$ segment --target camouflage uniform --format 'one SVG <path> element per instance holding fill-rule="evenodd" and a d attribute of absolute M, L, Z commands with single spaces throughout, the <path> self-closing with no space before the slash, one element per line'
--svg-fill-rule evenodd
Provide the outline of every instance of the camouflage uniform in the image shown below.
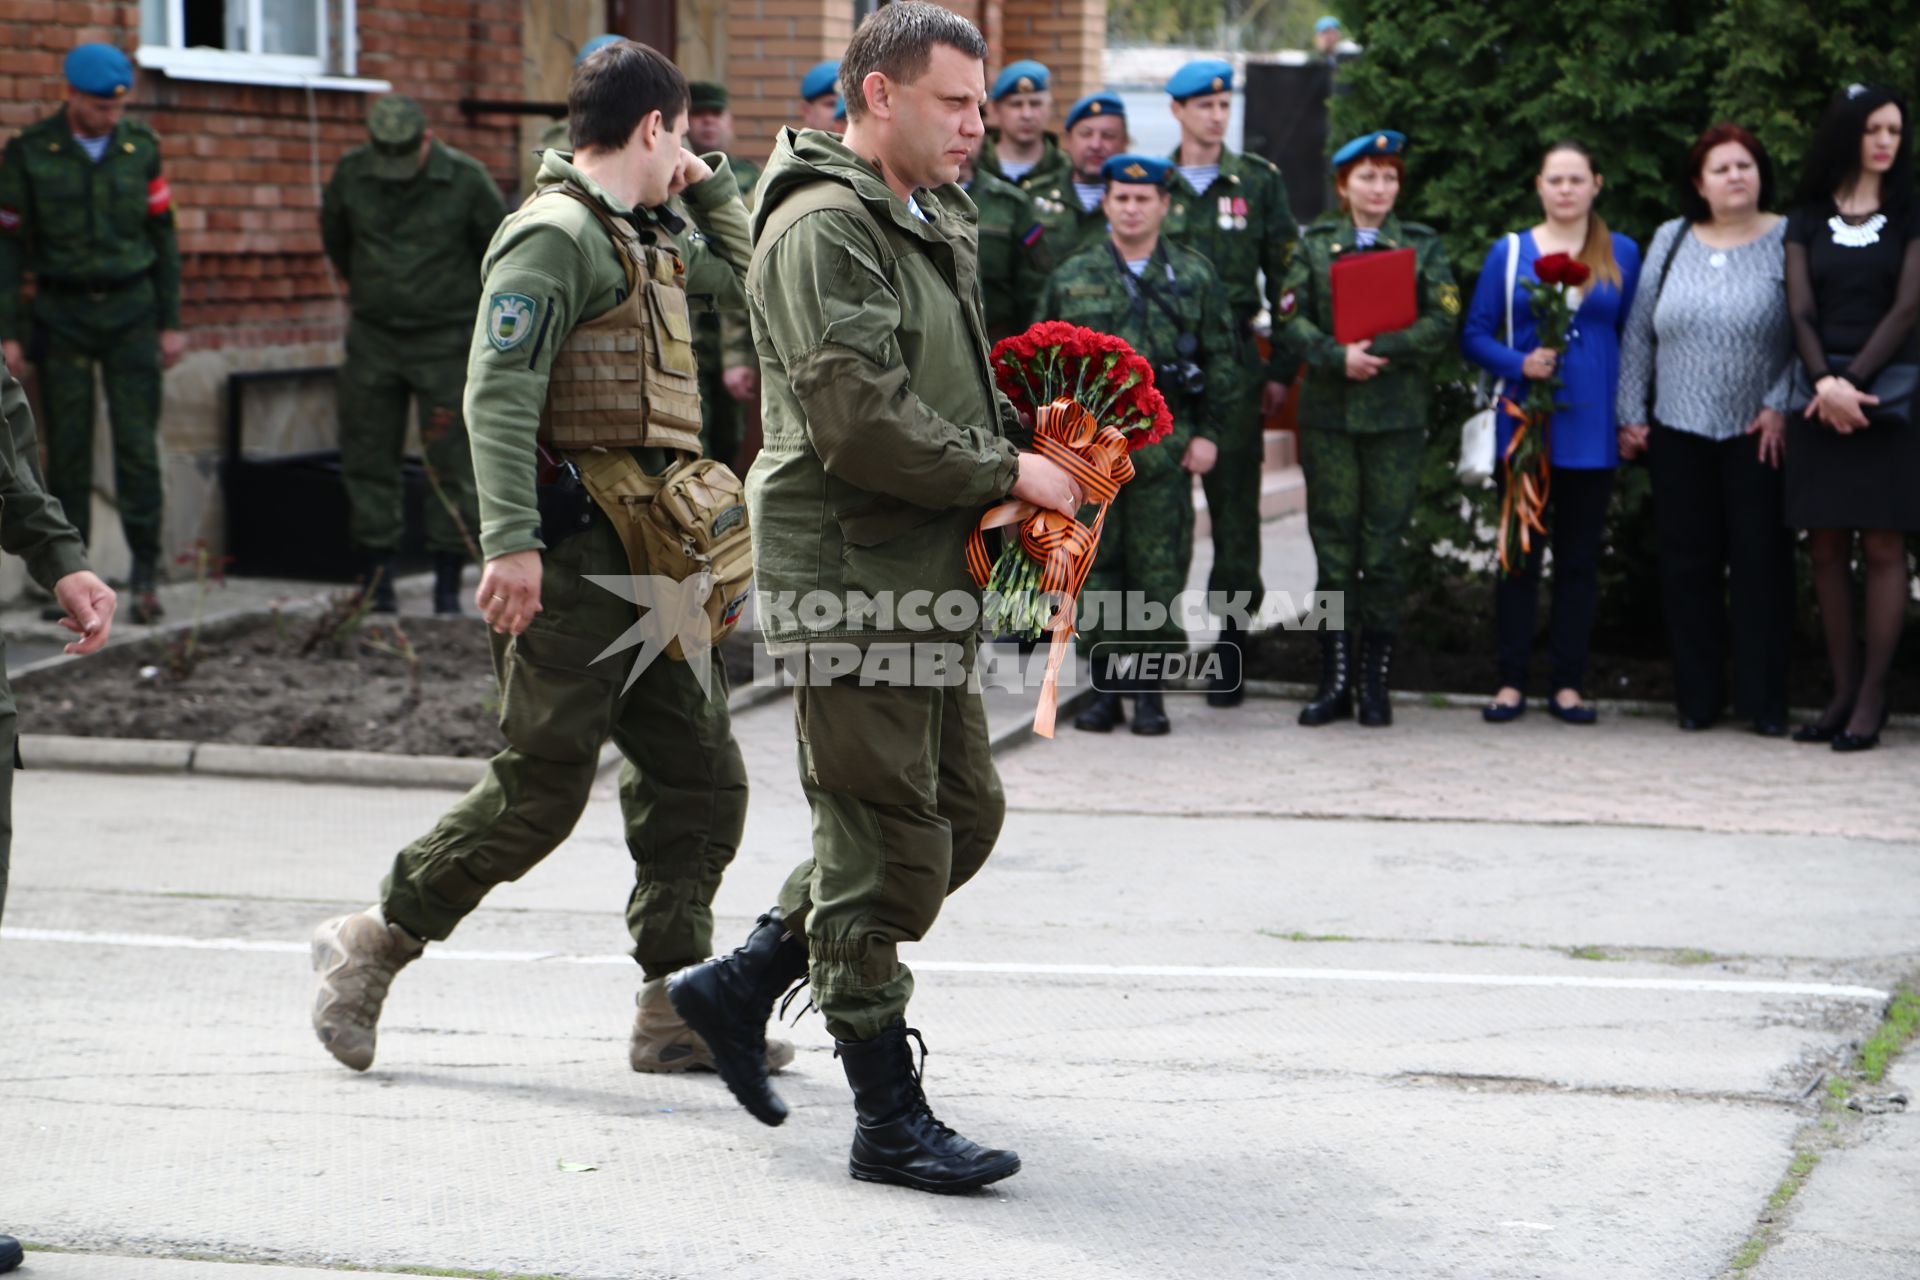
<path fill-rule="evenodd" d="M 391 552 L 400 545 L 404 525 L 400 466 L 411 400 L 418 405 L 421 442 L 439 483 L 471 533 L 479 528 L 462 402 L 483 256 L 506 211 L 498 189 L 480 162 L 436 141 L 430 142 L 426 162 L 408 179 L 396 181 L 372 173 L 373 147 L 357 147 L 342 158 L 322 197 L 321 238 L 329 259 L 348 283 L 351 314 L 338 392 L 339 436 L 353 543 L 363 549 Z M 467 540 L 442 501 L 429 500 L 425 514 L 427 545 L 435 552 L 465 555 Z"/>
<path fill-rule="evenodd" d="M 729 367 L 757 367 L 751 335 L 743 312 L 711 302 L 692 299 L 695 356 L 699 371 L 703 423 L 702 442 L 705 454 L 734 466 L 742 443 L 746 406 L 735 400 L 725 387 L 723 373 Z M 729 157 L 742 201 L 751 209 L 753 192 L 762 169 L 751 160 Z"/>
<path fill-rule="evenodd" d="M 1044 230 L 1045 241 L 1054 260 L 1062 263 L 1082 250 L 1106 242 L 1108 230 L 1104 209 L 1098 204 L 1091 210 L 1084 211 L 1069 170 L 1055 180 L 1026 188 L 1032 197 L 1036 214 Z"/>
<path fill-rule="evenodd" d="M 1423 458 L 1434 360 L 1450 347 L 1461 303 L 1439 237 L 1431 228 L 1389 216 L 1380 229 L 1375 250 L 1411 247 L 1416 253 L 1420 317 L 1408 328 L 1378 335 L 1369 350 L 1393 362 L 1370 381 L 1353 381 L 1346 376 L 1345 348 L 1334 339 L 1330 271 L 1334 260 L 1359 251 L 1350 217 L 1332 212 L 1307 229 L 1285 279 L 1276 311 L 1276 350 L 1308 365 L 1299 408 L 1302 463 L 1307 484 L 1309 529 L 1317 558 L 1319 592 L 1345 592 L 1347 626 L 1388 633 L 1397 628 L 1404 594 L 1404 538 L 1411 518 Z"/>
<path fill-rule="evenodd" d="M 1044 226 L 1040 221 L 1032 198 L 1023 189 L 980 169 L 966 189 L 978 211 L 979 274 L 989 338 L 992 342 L 1022 331 L 1036 318 L 1033 311 L 1051 266 Z"/>
<path fill-rule="evenodd" d="M 1262 304 L 1257 278 L 1264 271 L 1269 312 L 1300 234 L 1280 171 L 1264 158 L 1221 149 L 1219 174 L 1204 192 L 1197 192 L 1176 167 L 1171 180 L 1173 204 L 1162 234 L 1207 258 L 1223 283 L 1244 374 L 1242 398 L 1224 414 L 1221 453 L 1215 468 L 1204 477 L 1215 555 L 1208 586 L 1210 593 L 1249 593 L 1248 611 L 1258 610 L 1264 592 L 1260 568 L 1260 475 L 1263 459 L 1259 397 L 1264 382 L 1290 383 L 1295 363 L 1279 353 L 1263 368 L 1254 343 L 1250 325 Z"/>
<path fill-rule="evenodd" d="M 46 421 L 48 487 L 85 543 L 88 538 L 93 484 L 94 364 L 102 367 L 114 448 L 115 485 L 122 523 L 137 569 L 152 567 L 160 551 L 162 491 L 157 435 L 161 398 L 160 331 L 180 328 L 180 260 L 169 188 L 161 170 L 159 140 L 146 125 L 122 118 L 97 163 L 76 143 L 65 108 L 16 135 L 0 158 L 0 339 L 22 340 L 24 327 L 20 295 L 25 271 L 32 270 L 36 283 L 29 348 L 38 371 Z"/>
<path fill-rule="evenodd" d="M 1221 283 L 1205 259 L 1162 238 L 1134 292 L 1127 287 L 1132 278 L 1105 240 L 1074 255 L 1049 277 L 1040 314 L 1121 337 L 1156 367 L 1178 358 L 1175 342 L 1183 331 L 1200 341 L 1194 360 L 1207 372 L 1206 394 L 1193 401 L 1165 389 L 1175 425 L 1170 437 L 1131 455 L 1137 473 L 1110 507 L 1086 593 L 1138 593 L 1146 600 L 1169 606 L 1185 588 L 1191 557 L 1194 516 L 1191 475 L 1180 464 L 1195 435 L 1219 443 L 1223 424 L 1220 409 L 1241 395 L 1237 348 Z M 1183 649 L 1186 635 L 1173 615 L 1157 630 L 1133 632 L 1102 614 L 1100 626 L 1079 633 L 1082 647 L 1102 644 L 1101 654 Z M 1146 294 L 1151 290 L 1180 316 L 1180 325 Z M 1165 275 L 1170 264 L 1176 284 L 1170 289 Z"/>
<path fill-rule="evenodd" d="M 977 163 L 977 169 L 1031 192 L 1071 182 L 1072 166 L 1054 133 L 1044 135 L 1042 158 L 1018 180 L 1008 178 L 999 160 L 997 146 L 1000 133 L 999 129 L 988 129 Z"/>

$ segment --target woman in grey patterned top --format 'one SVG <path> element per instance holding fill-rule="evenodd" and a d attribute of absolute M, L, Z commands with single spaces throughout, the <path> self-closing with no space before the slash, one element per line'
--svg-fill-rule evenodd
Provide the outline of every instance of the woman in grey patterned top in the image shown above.
<path fill-rule="evenodd" d="M 1766 737 L 1786 733 L 1794 537 L 1785 522 L 1781 466 L 1794 358 L 1784 279 L 1784 219 L 1766 211 L 1773 194 L 1770 162 L 1758 139 L 1736 124 L 1710 128 L 1691 149 L 1682 198 L 1684 216 L 1661 225 L 1646 254 L 1646 276 L 1625 329 L 1616 406 L 1622 459 L 1646 452 L 1652 474 L 1663 593 L 1680 726 L 1690 730 L 1708 728 L 1725 709 L 1726 638 L 1733 638 L 1733 711 Z"/>

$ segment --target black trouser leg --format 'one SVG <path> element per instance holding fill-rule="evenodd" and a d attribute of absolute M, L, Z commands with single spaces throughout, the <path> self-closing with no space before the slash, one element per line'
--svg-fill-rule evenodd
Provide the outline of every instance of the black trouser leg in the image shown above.
<path fill-rule="evenodd" d="M 1756 437 L 1743 437 L 1720 444 L 1729 583 L 1734 712 L 1759 723 L 1785 724 L 1787 718 L 1794 597 L 1794 533 L 1784 522 L 1784 487 L 1782 470 L 1759 461 Z"/>
<path fill-rule="evenodd" d="M 1674 675 L 1676 710 L 1681 718 L 1705 723 L 1719 718 L 1724 706 L 1725 633 L 1726 619 L 1724 581 L 1730 513 L 1726 508 L 1723 460 L 1716 442 L 1697 435 L 1655 425 L 1650 436 L 1649 462 L 1652 477 L 1663 606 Z"/>
<path fill-rule="evenodd" d="M 1598 600 L 1598 568 L 1604 540 L 1605 521 L 1615 478 L 1614 469 L 1552 469 L 1551 524 L 1554 561 L 1552 607 L 1549 630 L 1552 677 L 1550 695 L 1567 688 L 1583 693 L 1584 676 Z"/>
<path fill-rule="evenodd" d="M 1500 687 L 1512 687 L 1526 693 L 1537 619 L 1539 587 L 1547 540 L 1541 538 L 1534 541 L 1517 572 L 1510 573 L 1496 567 L 1494 620 L 1497 682 Z"/>

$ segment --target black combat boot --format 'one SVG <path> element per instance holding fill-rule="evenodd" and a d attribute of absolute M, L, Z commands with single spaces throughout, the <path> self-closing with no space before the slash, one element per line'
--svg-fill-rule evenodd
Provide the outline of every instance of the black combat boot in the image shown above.
<path fill-rule="evenodd" d="M 853 1177 L 862 1181 L 893 1183 L 931 1192 L 954 1193 L 979 1188 L 1017 1173 L 1022 1165 L 1016 1152 L 984 1148 L 960 1135 L 933 1116 L 922 1087 L 926 1046 L 919 1033 L 896 1017 L 875 1040 L 834 1042 L 855 1098 L 857 1123 L 848 1166 Z M 920 1066 L 916 1067 L 907 1037 L 920 1042 Z"/>
<path fill-rule="evenodd" d="M 164 615 L 157 594 L 158 576 L 155 558 L 150 556 L 135 556 L 130 576 L 128 592 L 132 600 L 132 615 L 135 622 L 144 625 L 156 622 Z"/>
<path fill-rule="evenodd" d="M 1141 736 L 1161 736 L 1170 732 L 1171 724 L 1164 708 L 1160 681 L 1154 680 L 1140 680 L 1136 686 L 1134 721 L 1130 729 L 1133 734 Z"/>
<path fill-rule="evenodd" d="M 1088 705 L 1074 718 L 1073 725 L 1076 730 L 1100 733 L 1110 733 L 1117 725 L 1125 723 L 1126 718 L 1120 690 L 1116 686 L 1106 689 L 1097 689 Z M 1108 682 L 1112 687 L 1124 682 L 1115 680 Z"/>
<path fill-rule="evenodd" d="M 1344 630 L 1320 632 L 1322 668 L 1319 686 L 1314 696 L 1299 713 L 1298 721 L 1302 726 L 1316 727 L 1351 718 L 1353 714 L 1353 658 L 1351 633 Z"/>
<path fill-rule="evenodd" d="M 18 1268 L 24 1260 L 24 1251 L 18 1240 L 11 1236 L 0 1234 L 0 1273 L 10 1272 Z"/>
<path fill-rule="evenodd" d="M 720 1075 L 738 1101 L 760 1122 L 775 1127 L 785 1120 L 789 1109 L 770 1087 L 765 1031 L 778 996 L 807 974 L 806 946 L 787 929 L 777 907 L 760 916 L 744 945 L 729 954 L 681 970 L 668 977 L 667 996 L 680 1017 L 705 1041 Z"/>
<path fill-rule="evenodd" d="M 1244 637 L 1236 620 L 1229 619 L 1224 621 L 1222 630 L 1213 651 L 1219 661 L 1219 669 L 1210 677 L 1206 698 L 1208 706 L 1222 708 L 1238 706 L 1244 698 Z"/>
<path fill-rule="evenodd" d="M 461 574 L 466 560 L 460 553 L 439 552 L 434 555 L 434 581 L 433 598 L 434 612 L 438 615 L 460 615 Z"/>
<path fill-rule="evenodd" d="M 398 607 L 394 589 L 395 553 L 390 550 L 367 549 L 363 553 L 362 589 L 371 592 L 371 608 L 374 613 L 398 613 Z"/>
<path fill-rule="evenodd" d="M 1388 690 L 1391 656 L 1395 635 L 1391 632 L 1366 631 L 1362 635 L 1360 660 L 1359 723 L 1368 727 L 1382 727 L 1392 725 L 1392 713 Z"/>

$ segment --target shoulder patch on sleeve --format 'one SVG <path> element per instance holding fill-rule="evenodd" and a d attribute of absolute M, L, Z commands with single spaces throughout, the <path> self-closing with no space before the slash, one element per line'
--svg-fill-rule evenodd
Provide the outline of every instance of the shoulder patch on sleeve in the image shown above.
<path fill-rule="evenodd" d="M 1450 316 L 1459 315 L 1461 308 L 1461 302 L 1457 285 L 1450 283 L 1441 285 L 1438 295 L 1438 301 L 1443 310 Z"/>
<path fill-rule="evenodd" d="M 171 194 L 169 185 L 165 176 L 156 176 L 147 184 L 146 203 L 149 216 L 159 217 L 171 210 Z"/>
<path fill-rule="evenodd" d="M 486 315 L 486 335 L 491 347 L 503 353 L 513 350 L 529 339 L 534 331 L 538 304 L 525 294 L 504 292 L 491 294 Z"/>

